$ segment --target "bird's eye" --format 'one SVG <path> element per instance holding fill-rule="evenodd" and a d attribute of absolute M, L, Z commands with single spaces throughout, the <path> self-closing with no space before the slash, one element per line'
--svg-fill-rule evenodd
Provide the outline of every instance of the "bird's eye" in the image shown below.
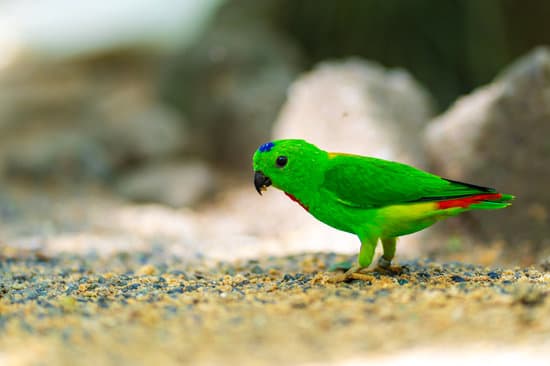
<path fill-rule="evenodd" d="M 285 156 L 278 156 L 276 160 L 276 165 L 279 167 L 283 167 L 287 164 L 288 158 Z"/>

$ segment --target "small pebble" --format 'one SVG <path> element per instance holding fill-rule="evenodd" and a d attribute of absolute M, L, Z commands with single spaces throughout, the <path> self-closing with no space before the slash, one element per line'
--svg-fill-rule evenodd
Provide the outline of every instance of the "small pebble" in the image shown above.
<path fill-rule="evenodd" d="M 151 264 L 147 264 L 138 269 L 137 274 L 142 275 L 149 275 L 147 276 L 153 275 L 157 272 L 156 268 L 152 265 Z"/>
<path fill-rule="evenodd" d="M 264 270 L 258 265 L 254 265 L 250 270 L 251 273 L 258 274 L 263 274 L 264 272 Z"/>
<path fill-rule="evenodd" d="M 458 283 L 461 283 L 467 281 L 462 277 L 457 275 L 453 275 L 452 277 L 451 275 L 451 280 Z"/>

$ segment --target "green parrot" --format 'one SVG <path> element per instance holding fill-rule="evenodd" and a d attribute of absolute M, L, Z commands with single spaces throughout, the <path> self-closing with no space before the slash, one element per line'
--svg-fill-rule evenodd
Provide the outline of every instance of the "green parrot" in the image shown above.
<path fill-rule="evenodd" d="M 379 238 L 383 247 L 383 253 L 378 262 L 378 266 L 388 269 L 395 254 L 397 237 L 419 231 L 442 219 L 475 209 L 497 209 L 508 207 L 514 196 L 499 193 L 494 189 L 446 179 L 401 163 L 351 154 L 327 152 L 304 140 L 286 139 L 265 143 L 254 153 L 253 162 L 255 188 L 260 194 L 271 185 L 281 190 L 290 198 L 323 223 L 343 231 L 355 234 L 359 237 L 361 244 L 357 262 L 346 273 L 347 277 L 371 265 Z"/>

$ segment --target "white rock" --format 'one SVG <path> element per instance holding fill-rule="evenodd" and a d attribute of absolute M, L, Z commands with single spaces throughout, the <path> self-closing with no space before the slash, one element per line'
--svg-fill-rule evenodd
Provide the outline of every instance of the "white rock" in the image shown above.
<path fill-rule="evenodd" d="M 550 243 L 550 192 L 548 185 L 550 178 L 550 121 L 550 49 L 541 47 L 521 59 L 506 70 L 492 83 L 462 98 L 444 114 L 431 122 L 426 131 L 425 139 L 431 163 L 436 172 L 449 178 L 497 188 L 501 192 L 517 195 L 517 199 L 510 209 L 493 212 L 476 212 L 471 222 L 477 224 L 460 231 L 484 242 L 501 239 L 516 251 L 519 245 L 526 251 L 547 248 Z"/>
<path fill-rule="evenodd" d="M 303 138 L 327 150 L 377 156 L 381 158 L 419 165 L 423 165 L 424 159 L 420 141 L 422 128 L 432 116 L 430 98 L 426 91 L 407 73 L 401 70 L 387 70 L 374 63 L 353 59 L 348 61 L 323 63 L 294 83 L 290 90 L 287 101 L 274 127 L 273 132 L 275 138 Z"/>

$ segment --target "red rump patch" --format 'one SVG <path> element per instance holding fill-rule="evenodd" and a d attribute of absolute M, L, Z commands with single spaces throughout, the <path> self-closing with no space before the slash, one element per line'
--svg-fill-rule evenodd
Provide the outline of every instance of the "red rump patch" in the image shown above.
<path fill-rule="evenodd" d="M 285 193 L 292 201 L 296 202 L 303 208 L 307 211 L 309 212 L 309 208 L 306 206 L 301 202 L 293 195 L 286 192 Z"/>
<path fill-rule="evenodd" d="M 477 203 L 481 201 L 485 201 L 498 200 L 503 196 L 499 193 L 495 193 L 493 194 L 482 194 L 454 199 L 442 201 L 437 202 L 438 206 L 438 209 L 445 209 L 457 207 L 466 208 L 473 204 Z"/>

